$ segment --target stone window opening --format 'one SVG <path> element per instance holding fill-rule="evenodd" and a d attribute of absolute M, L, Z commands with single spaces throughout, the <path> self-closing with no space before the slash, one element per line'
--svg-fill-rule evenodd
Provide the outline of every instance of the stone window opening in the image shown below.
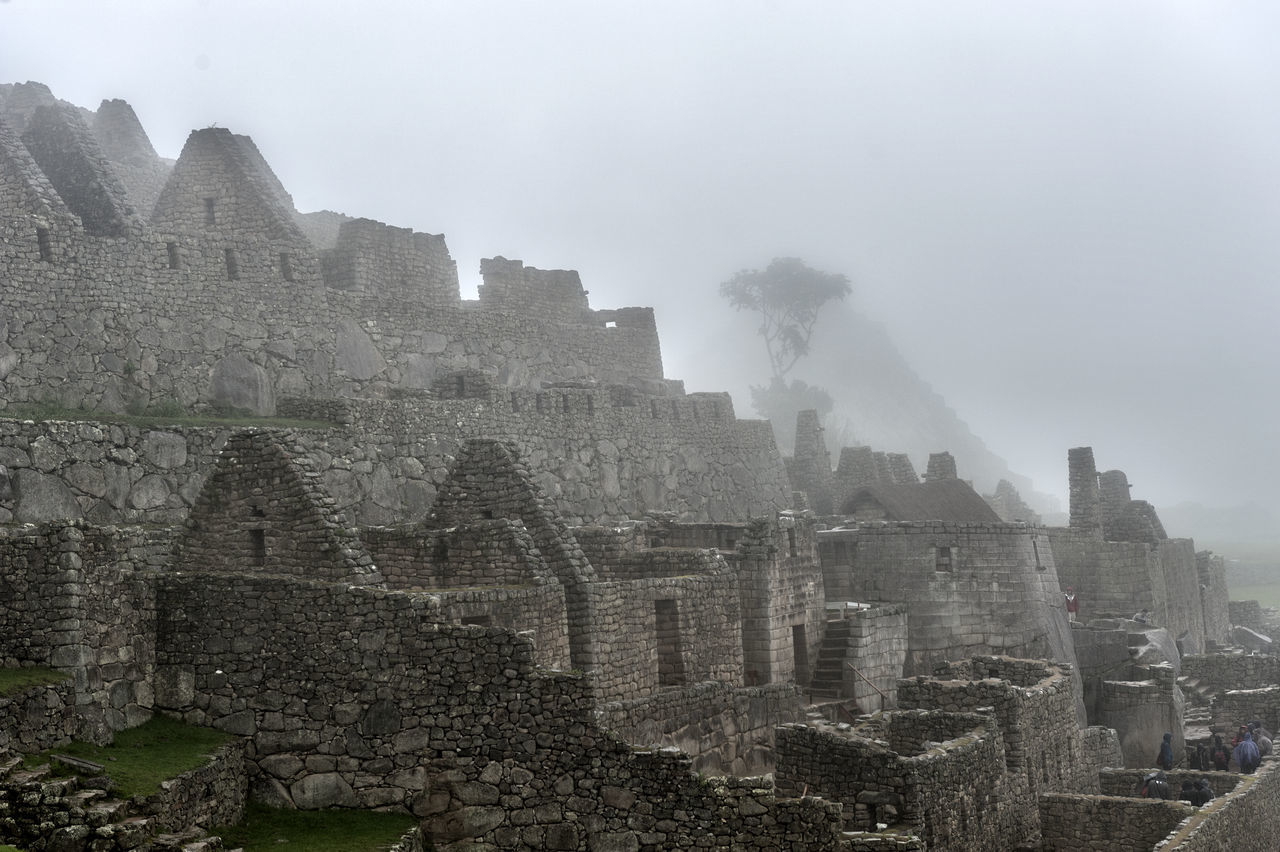
<path fill-rule="evenodd" d="M 1043 563 L 1038 548 L 1038 542 L 1033 538 L 1031 543 L 1032 543 L 1036 569 L 1041 571 L 1046 570 L 1046 566 Z"/>
<path fill-rule="evenodd" d="M 459 398 L 465 398 L 466 390 L 466 379 L 464 375 L 459 375 L 455 377 L 456 385 L 456 393 Z"/>
<path fill-rule="evenodd" d="M 617 328 L 617 322 L 613 320 L 605 321 L 605 328 Z"/>
<path fill-rule="evenodd" d="M 538 413 L 544 413 L 545 405 L 544 400 L 544 396 L 541 392 L 536 395 L 536 409 Z"/>
<path fill-rule="evenodd" d="M 657 400 L 651 400 L 651 417 L 656 420 L 659 416 L 659 410 Z"/>
<path fill-rule="evenodd" d="M 677 602 L 673 599 L 655 600 L 655 619 L 659 686 L 679 686 L 685 683 L 683 660 L 680 650 L 681 644 L 681 637 Z"/>
<path fill-rule="evenodd" d="M 564 413 L 569 413 L 570 409 L 570 402 L 568 394 L 564 393 L 560 394 L 561 404 L 561 411 Z"/>
<path fill-rule="evenodd" d="M 281 275 L 284 280 L 290 282 L 294 281 L 294 274 L 289 253 L 282 251 L 279 255 L 279 263 Z"/>
<path fill-rule="evenodd" d="M 205 224 L 211 226 L 216 224 L 215 204 L 216 202 L 215 198 L 209 197 L 204 198 L 205 212 Z"/>
<path fill-rule="evenodd" d="M 487 614 L 464 616 L 461 619 L 461 625 L 469 625 L 482 626 L 486 627 L 491 626 L 491 616 Z"/>
<path fill-rule="evenodd" d="M 586 407 L 586 413 L 588 417 L 594 416 L 594 398 L 590 395 L 586 397 L 587 406 Z"/>
<path fill-rule="evenodd" d="M 679 401 L 673 399 L 671 402 L 671 412 L 673 421 L 680 421 L 680 416 Z"/>
<path fill-rule="evenodd" d="M 797 684 L 804 685 L 809 682 L 808 671 L 808 648 L 805 624 L 792 625 L 792 632 L 794 667 L 794 678 Z"/>
<path fill-rule="evenodd" d="M 36 232 L 39 254 L 41 262 L 52 262 L 53 258 L 51 241 L 49 229 L 44 227 L 37 227 Z"/>
<path fill-rule="evenodd" d="M 518 394 L 514 392 L 510 394 L 510 404 L 512 412 L 520 412 L 520 402 Z"/>
<path fill-rule="evenodd" d="M 261 528 L 255 528 L 249 530 L 252 563 L 258 567 L 262 567 L 266 565 L 267 557 L 267 548 L 265 534 L 265 530 Z"/>
<path fill-rule="evenodd" d="M 238 261 L 235 250 L 231 248 L 224 249 L 227 280 L 239 280 Z"/>
<path fill-rule="evenodd" d="M 796 533 L 794 528 L 787 529 L 788 548 L 790 557 L 794 557 L 798 556 L 797 540 Z"/>
<path fill-rule="evenodd" d="M 954 569 L 954 561 L 955 555 L 952 548 L 948 546 L 937 546 L 935 549 L 935 571 L 940 572 L 952 572 Z"/>
<path fill-rule="evenodd" d="M 176 242 L 167 242 L 166 247 L 168 267 L 171 270 L 176 270 L 180 268 L 181 264 L 181 260 L 177 244 Z"/>

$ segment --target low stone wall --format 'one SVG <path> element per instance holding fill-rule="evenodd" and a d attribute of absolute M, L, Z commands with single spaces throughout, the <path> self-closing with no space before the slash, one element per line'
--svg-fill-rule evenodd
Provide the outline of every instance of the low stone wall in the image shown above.
<path fill-rule="evenodd" d="M 1188 821 L 1155 847 L 1159 852 L 1216 852 L 1223 850 L 1234 852 L 1274 852 L 1280 827 L 1280 763 L 1268 761 L 1254 775 L 1238 776 L 1241 780 L 1231 794 L 1216 798 L 1195 813 Z"/>
<path fill-rule="evenodd" d="M 64 744 L 73 737 L 75 729 L 75 693 L 73 681 L 69 678 L 64 682 L 52 685 L 35 687 L 15 695 L 0 697 L 0 752 L 7 749 L 30 753 L 40 751 Z"/>
<path fill-rule="evenodd" d="M 685 689 L 665 691 L 648 698 L 602 705 L 597 712 L 600 725 L 633 745 L 673 746 L 693 754 L 692 769 L 705 774 L 731 774 L 737 776 L 772 772 L 774 767 L 773 753 L 774 730 L 778 725 L 801 721 L 805 716 L 804 702 L 794 686 L 787 684 L 740 688 L 725 683 L 706 682 Z"/>
<path fill-rule="evenodd" d="M 1091 726 L 1081 730 L 1082 755 L 1084 763 L 1082 772 L 1084 784 L 1075 792 L 1088 793 L 1102 792 L 1099 787 L 1100 774 L 1105 769 L 1122 767 L 1124 760 L 1118 736 L 1114 729 L 1101 726 Z"/>
<path fill-rule="evenodd" d="M 1258 600 L 1229 600 L 1228 605 L 1228 612 L 1231 625 L 1245 627 L 1260 633 L 1266 633 L 1265 622 L 1261 606 Z"/>
<path fill-rule="evenodd" d="M 1083 763 L 1071 669 L 1036 660 L 1022 660 L 1005 657 L 983 656 L 939 666 L 933 678 L 919 677 L 901 680 L 897 686 L 900 707 L 975 713 L 991 707 L 998 721 L 1008 770 L 1025 774 L 1032 801 L 1039 791 L 1079 791 L 1086 783 L 1081 774 Z"/>
<path fill-rule="evenodd" d="M 248 792 L 248 779 L 245 762 L 246 741 L 239 740 L 220 746 L 205 765 L 162 783 L 161 791 L 146 798 L 138 809 L 141 813 L 153 816 L 155 825 L 162 831 L 178 832 L 195 825 L 206 826 L 236 824 L 242 818 Z"/>
<path fill-rule="evenodd" d="M 1196 808 L 1184 802 L 1178 802 L 1124 797 L 1045 793 L 1038 798 L 1043 850 L 1063 850 L 1067 852 L 1115 852 L 1119 850 L 1145 850 L 1153 847 L 1168 835 L 1181 822 L 1196 812 Z"/>
<path fill-rule="evenodd" d="M 1280 655 L 1211 654 L 1207 655 L 1187 655 L 1182 658 L 1181 674 L 1196 681 L 1213 692 L 1222 692 L 1233 689 L 1253 689 L 1266 686 L 1280 684 Z"/>
<path fill-rule="evenodd" d="M 1207 780 L 1215 797 L 1229 794 L 1237 787 L 1243 777 L 1239 773 L 1212 771 L 1204 772 L 1175 770 L 1166 773 L 1170 788 L 1176 796 L 1185 780 L 1197 781 L 1201 779 Z M 1120 796 L 1135 796 L 1140 787 L 1142 779 L 1154 769 L 1141 767 L 1140 769 L 1111 769 L 1100 773 L 1100 791 L 1103 795 Z"/>
<path fill-rule="evenodd" d="M 1271 686 L 1266 688 L 1231 690 L 1215 696 L 1211 706 L 1211 714 L 1214 726 L 1225 732 L 1224 740 L 1228 740 L 1239 726 L 1255 720 L 1261 721 L 1266 729 L 1273 732 L 1280 730 L 1280 686 Z"/>
<path fill-rule="evenodd" d="M 780 789 L 823 796 L 845 804 L 845 828 L 871 831 L 881 822 L 919 836 L 930 850 L 951 850 L 1003 852 L 1034 837 L 1034 807 L 1023 775 L 1006 772 L 1003 745 L 993 716 L 929 711 L 898 711 L 872 717 L 860 726 L 790 725 L 777 729 L 778 765 L 776 775 Z"/>

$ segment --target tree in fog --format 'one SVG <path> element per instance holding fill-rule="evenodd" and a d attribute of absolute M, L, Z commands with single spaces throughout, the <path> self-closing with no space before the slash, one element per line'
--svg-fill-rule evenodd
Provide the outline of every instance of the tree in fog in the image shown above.
<path fill-rule="evenodd" d="M 759 333 L 764 340 L 770 363 L 771 375 L 768 385 L 751 385 L 753 406 L 759 414 L 771 420 L 781 448 L 789 450 L 794 438 L 794 418 L 801 409 L 816 408 L 821 416 L 830 412 L 833 404 L 830 395 L 823 389 L 788 376 L 799 361 L 809 353 L 814 328 L 823 307 L 829 303 L 842 300 L 850 294 L 851 286 L 847 275 L 815 271 L 798 258 L 776 258 L 763 270 L 743 270 L 720 285 L 720 293 L 734 309 L 757 312 L 760 317 Z"/>

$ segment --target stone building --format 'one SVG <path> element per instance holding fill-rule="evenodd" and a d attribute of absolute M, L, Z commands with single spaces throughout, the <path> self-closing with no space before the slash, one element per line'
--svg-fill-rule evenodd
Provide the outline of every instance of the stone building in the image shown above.
<path fill-rule="evenodd" d="M 1149 505 L 1131 500 L 1123 473 L 1093 471 L 1091 451 L 1071 451 L 1071 527 L 1042 529 L 1006 488 L 994 510 L 962 479 L 951 453 L 934 453 L 922 478 L 904 454 L 841 447 L 835 469 L 816 415 L 801 415 L 794 458 L 781 458 L 768 423 L 738 419 L 727 393 L 690 393 L 663 372 L 656 322 L 650 308 L 592 309 L 577 272 L 534 269 L 498 256 L 483 261 L 479 298 L 464 301 L 444 238 L 334 213 L 301 214 L 251 139 L 214 126 L 193 132 L 176 162 L 159 159 L 132 109 L 121 100 L 84 111 L 33 83 L 0 87 L 0 410 L 42 402 L 78 412 L 72 420 L 0 418 L 0 663 L 54 666 L 72 679 L 24 702 L 0 702 L 0 751 L 56 745 L 72 735 L 100 741 L 161 711 L 244 738 L 228 770 L 265 802 L 288 807 L 397 808 L 419 816 L 421 836 L 438 849 L 1004 849 L 1040 842 L 1057 849 L 1080 837 L 1069 818 L 1086 812 L 1111 825 L 1139 809 L 1107 803 L 1107 772 L 1135 758 L 1143 714 L 1174 707 L 1179 657 L 1231 638 L 1222 561 L 1168 536 Z M 1074 582 L 1094 617 L 1149 606 L 1170 638 L 1160 646 L 1169 663 L 1130 659 L 1109 625 L 1067 626 L 1060 589 Z M 92 412 L 248 412 L 295 418 L 291 429 L 101 423 Z M 1274 690 L 1236 691 L 1220 707 L 1274 716 Z M 1163 839 L 1184 811 L 1147 809 L 1132 837 Z M 1225 807 L 1196 823 L 1202 839 L 1228 832 L 1242 807 Z M 1221 793 L 1269 801 L 1275 785 L 1266 774 Z M 0 806 L 31 797 L 7 775 L 13 764 L 0 753 Z"/>

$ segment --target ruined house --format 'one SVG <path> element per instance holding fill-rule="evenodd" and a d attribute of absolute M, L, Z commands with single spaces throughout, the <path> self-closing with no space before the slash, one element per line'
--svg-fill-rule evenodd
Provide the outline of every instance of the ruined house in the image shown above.
<path fill-rule="evenodd" d="M 498 256 L 484 261 L 478 299 L 463 300 L 444 238 L 329 212 L 301 214 L 251 139 L 217 127 L 193 131 L 177 162 L 162 161 L 123 100 L 84 111 L 32 82 L 0 89 L 0 398 L 6 408 L 37 402 L 79 412 L 68 420 L 0 418 L 0 662 L 50 665 L 72 679 L 21 702 L 0 702 L 0 750 L 31 751 L 75 736 L 102 741 L 160 711 L 241 736 L 203 809 L 92 826 L 74 822 L 76 794 L 35 796 L 0 754 L 0 806 L 36 809 L 0 829 L 25 843 L 106 840 L 131 849 L 174 827 L 190 830 L 241 809 L 245 793 L 281 807 L 399 808 L 420 818 L 419 836 L 437 848 L 933 850 L 1096 847 L 1120 835 L 1147 849 L 1196 816 L 1100 793 L 1125 756 L 1135 706 L 1168 707 L 1177 672 L 1118 660 L 1117 629 L 1072 629 L 1062 612 L 1061 587 L 1074 583 L 1099 616 L 1148 605 L 1175 638 L 1174 657 L 1230 640 L 1221 561 L 1166 536 L 1151 507 L 1131 500 L 1122 474 L 1098 474 L 1080 450 L 1071 453 L 1072 525 L 1059 530 L 1001 516 L 959 478 L 956 458 L 936 452 L 921 478 L 906 455 L 840 447 L 834 470 L 816 416 L 802 420 L 794 456 L 784 461 L 768 423 L 737 418 L 727 393 L 692 393 L 664 375 L 656 323 L 650 308 L 593 309 L 575 271 L 534 269 Z M 95 414 L 181 411 L 290 416 L 289 429 L 122 424 Z M 1225 800 L 1268 801 L 1280 784 L 1268 774 L 1220 785 Z M 1245 808 L 1223 806 L 1192 825 L 1203 839 L 1231 831 Z M 1272 693 L 1229 700 L 1271 714 Z"/>

